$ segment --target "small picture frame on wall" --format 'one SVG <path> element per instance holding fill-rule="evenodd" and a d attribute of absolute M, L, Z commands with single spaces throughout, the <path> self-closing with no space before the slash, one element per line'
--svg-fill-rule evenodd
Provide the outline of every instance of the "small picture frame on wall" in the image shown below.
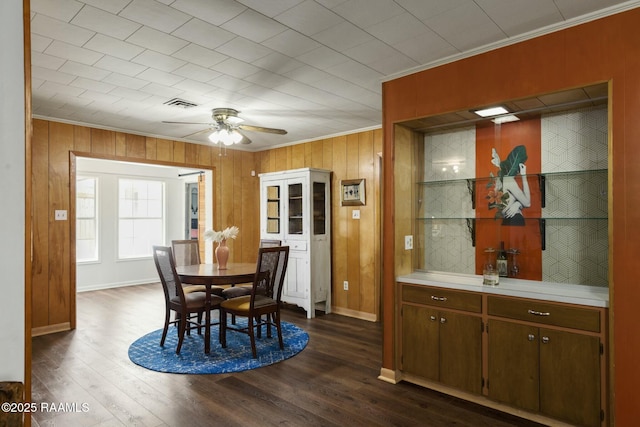
<path fill-rule="evenodd" d="M 341 206 L 354 206 L 365 205 L 365 179 L 354 179 L 350 180 L 340 180 L 341 196 Z"/>

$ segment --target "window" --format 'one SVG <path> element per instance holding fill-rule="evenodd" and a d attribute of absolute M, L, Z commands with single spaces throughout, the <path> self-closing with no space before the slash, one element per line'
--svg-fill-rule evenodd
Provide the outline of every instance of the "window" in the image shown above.
<path fill-rule="evenodd" d="M 152 256 L 152 246 L 164 243 L 164 183 L 160 181 L 133 179 L 119 179 L 119 195 L 118 252 L 118 259 L 124 259 L 146 257 Z"/>
<path fill-rule="evenodd" d="M 87 262 L 98 261 L 99 257 L 98 244 L 98 230 L 97 203 L 98 179 L 94 177 L 78 176 L 76 180 L 76 262 Z"/>

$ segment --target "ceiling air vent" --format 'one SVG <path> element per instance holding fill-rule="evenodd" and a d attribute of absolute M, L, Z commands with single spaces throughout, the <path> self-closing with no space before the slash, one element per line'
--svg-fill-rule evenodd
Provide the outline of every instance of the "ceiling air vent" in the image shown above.
<path fill-rule="evenodd" d="M 164 103 L 164 105 L 173 106 L 183 108 L 185 109 L 195 107 L 198 105 L 194 103 L 183 99 L 178 98 L 174 98 Z"/>

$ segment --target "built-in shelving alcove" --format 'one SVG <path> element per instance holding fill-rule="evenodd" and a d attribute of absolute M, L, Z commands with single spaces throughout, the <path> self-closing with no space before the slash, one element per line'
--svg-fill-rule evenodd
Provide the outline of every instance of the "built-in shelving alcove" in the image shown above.
<path fill-rule="evenodd" d="M 498 249 L 502 243 L 514 268 L 509 271 L 509 278 L 604 287 L 608 286 L 608 112 L 607 84 L 601 84 L 567 91 L 494 104 L 448 114 L 400 123 L 418 136 L 415 143 L 414 240 L 414 271 L 479 275 L 487 258 L 486 249 Z M 477 109 L 501 105 L 509 112 L 482 118 L 476 114 Z M 502 122 L 504 117 L 516 116 L 518 121 Z"/>

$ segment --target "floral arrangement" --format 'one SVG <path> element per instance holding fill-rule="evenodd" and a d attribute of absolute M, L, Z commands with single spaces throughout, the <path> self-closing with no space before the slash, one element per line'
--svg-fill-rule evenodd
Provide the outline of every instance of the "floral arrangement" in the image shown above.
<path fill-rule="evenodd" d="M 239 232 L 239 228 L 236 226 L 226 227 L 223 231 L 207 230 L 204 234 L 205 240 L 209 241 L 213 241 L 219 243 L 225 240 L 230 239 L 235 239 Z"/>

